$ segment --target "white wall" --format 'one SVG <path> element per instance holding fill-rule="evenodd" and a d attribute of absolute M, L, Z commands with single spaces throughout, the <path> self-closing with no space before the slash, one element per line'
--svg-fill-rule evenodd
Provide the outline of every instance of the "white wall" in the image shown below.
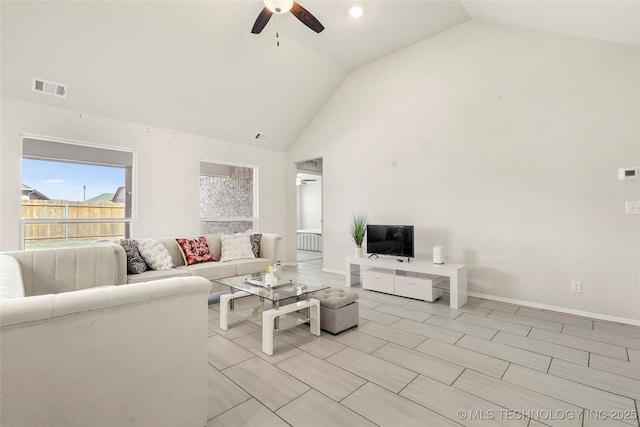
<path fill-rule="evenodd" d="M 417 259 L 429 260 L 433 244 L 444 245 L 448 261 L 470 265 L 469 290 L 474 293 L 545 306 L 563 307 L 569 311 L 601 314 L 603 318 L 640 319 L 640 216 L 625 216 L 625 200 L 640 200 L 640 181 L 619 182 L 616 174 L 619 167 L 640 165 L 640 51 L 637 47 L 493 25 L 473 20 L 353 72 L 289 151 L 290 161 L 319 157 L 324 159 L 324 268 L 344 272 L 344 257 L 354 251 L 347 231 L 352 212 L 366 211 L 371 223 L 415 224 Z M 570 292 L 570 280 L 582 280 L 583 292 L 577 295 Z"/>
<path fill-rule="evenodd" d="M 2 183 L 0 198 L 0 250 L 18 250 L 19 244 L 21 161 L 21 133 L 26 133 L 132 149 L 136 152 L 134 178 L 135 200 L 134 237 L 199 236 L 199 162 L 204 159 L 258 166 L 258 194 L 259 230 L 282 234 L 286 233 L 286 193 L 281 190 L 285 187 L 285 152 L 230 143 L 178 132 L 86 114 L 75 111 L 29 103 L 2 97 L 1 114 L 0 178 Z"/>

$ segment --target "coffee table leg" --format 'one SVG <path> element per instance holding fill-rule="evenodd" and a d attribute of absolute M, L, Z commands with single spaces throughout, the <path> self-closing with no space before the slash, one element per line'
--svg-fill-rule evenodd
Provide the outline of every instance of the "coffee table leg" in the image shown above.
<path fill-rule="evenodd" d="M 310 333 L 317 336 L 320 336 L 320 307 L 319 300 L 312 298 L 308 301 L 294 303 L 285 305 L 280 309 L 278 304 L 275 309 L 267 310 L 262 312 L 262 351 L 269 356 L 273 355 L 274 335 L 274 328 L 279 316 L 291 313 L 310 307 Z"/>
<path fill-rule="evenodd" d="M 274 314 L 273 310 L 269 310 L 267 311 L 263 311 L 262 318 L 262 352 L 270 356 L 273 355 L 273 343 L 274 321 L 277 322 L 277 314 Z"/>
<path fill-rule="evenodd" d="M 274 329 L 279 329 L 279 318 L 277 315 L 274 320 Z M 278 310 L 280 307 L 280 303 L 279 301 L 275 301 L 274 305 L 275 310 Z"/>
<path fill-rule="evenodd" d="M 308 307 L 309 312 L 310 322 L 310 333 L 317 336 L 320 336 L 320 317 L 319 300 L 311 299 L 309 309 Z"/>
<path fill-rule="evenodd" d="M 220 296 L 220 329 L 224 330 L 228 330 L 228 322 L 229 312 L 233 309 L 233 305 L 234 299 L 250 295 L 249 293 L 245 292 L 236 292 L 228 294 L 224 294 Z"/>
<path fill-rule="evenodd" d="M 308 307 L 304 310 L 304 314 L 305 318 L 309 319 L 310 317 L 310 308 Z M 310 299 L 310 295 L 308 292 L 305 297 L 305 301 L 309 301 Z"/>
<path fill-rule="evenodd" d="M 228 330 L 228 317 L 231 303 L 233 302 L 233 294 L 224 294 L 220 296 L 220 329 L 224 330 Z"/>

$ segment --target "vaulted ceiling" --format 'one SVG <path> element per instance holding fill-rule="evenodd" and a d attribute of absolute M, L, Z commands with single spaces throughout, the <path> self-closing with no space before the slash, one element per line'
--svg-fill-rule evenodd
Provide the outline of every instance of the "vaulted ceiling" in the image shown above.
<path fill-rule="evenodd" d="M 263 5 L 262 1 L 224 0 L 192 1 L 5 1 L 0 2 L 2 95 L 34 102 L 245 144 L 253 144 L 284 150 L 290 146 L 352 70 L 471 19 L 640 46 L 640 2 L 635 0 L 569 1 L 393 0 L 333 1 L 299 0 L 327 27 L 321 34 L 314 33 L 289 14 L 274 16 L 260 35 L 251 34 L 250 30 Z M 59 98 L 33 92 L 30 85 L 33 77 L 69 85 L 67 97 Z M 350 17 L 349 8 L 355 4 L 362 6 L 363 14 L 358 20 Z M 265 142 L 255 141 L 253 137 L 260 132 L 270 136 Z"/>

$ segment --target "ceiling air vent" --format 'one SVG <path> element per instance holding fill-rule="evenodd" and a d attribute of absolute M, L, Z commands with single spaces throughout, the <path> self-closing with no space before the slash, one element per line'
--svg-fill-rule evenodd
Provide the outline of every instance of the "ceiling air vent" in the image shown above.
<path fill-rule="evenodd" d="M 310 168 L 317 169 L 318 167 L 318 160 L 308 160 L 304 162 L 305 167 Z"/>
<path fill-rule="evenodd" d="M 37 78 L 32 78 L 32 91 L 38 92 L 59 97 L 66 97 L 67 91 L 67 86 L 65 85 Z"/>
<path fill-rule="evenodd" d="M 258 133 L 254 136 L 254 140 L 261 142 L 266 142 L 269 137 L 269 135 L 264 133 Z"/>

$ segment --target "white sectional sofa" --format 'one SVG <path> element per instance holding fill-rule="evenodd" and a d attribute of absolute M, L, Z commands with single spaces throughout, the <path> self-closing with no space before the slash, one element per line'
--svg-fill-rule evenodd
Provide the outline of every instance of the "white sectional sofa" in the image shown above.
<path fill-rule="evenodd" d="M 137 274 L 127 274 L 125 283 L 136 283 L 172 277 L 201 276 L 210 280 L 214 279 L 263 272 L 266 266 L 275 264 L 279 260 L 278 255 L 281 236 L 277 234 L 267 233 L 261 233 L 259 257 L 252 259 L 241 259 L 230 261 L 219 261 L 190 265 L 186 265 L 180 248 L 175 238 L 161 238 L 153 239 L 162 243 L 171 256 L 174 268 L 167 270 L 150 270 Z M 113 248 L 118 255 L 119 259 L 118 263 L 123 266 L 126 274 L 126 266 L 127 261 L 124 249 L 117 243 L 113 241 L 96 241 L 93 246 L 108 246 Z M 221 260 L 221 240 L 220 235 L 209 235 L 205 235 L 210 250 L 216 260 Z M 214 284 L 213 291 L 227 290 L 224 286 Z"/>
<path fill-rule="evenodd" d="M 207 299 L 212 284 L 202 277 L 176 277 L 144 283 L 128 284 L 118 252 L 112 247 L 93 247 L 89 248 L 0 253 L 0 426 L 205 426 L 207 419 Z"/>

